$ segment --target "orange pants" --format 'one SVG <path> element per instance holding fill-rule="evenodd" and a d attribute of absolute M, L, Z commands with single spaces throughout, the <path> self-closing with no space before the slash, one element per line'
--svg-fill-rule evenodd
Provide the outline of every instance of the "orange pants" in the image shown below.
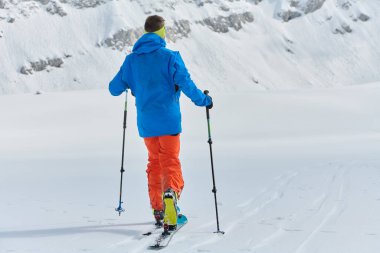
<path fill-rule="evenodd" d="M 153 209 L 158 210 L 163 210 L 163 205 L 162 196 L 163 192 L 170 188 L 176 192 L 179 196 L 184 186 L 184 183 L 182 175 L 181 166 L 179 159 L 180 145 L 180 135 L 174 136 L 168 135 L 164 136 L 144 138 L 145 144 L 148 150 L 148 163 L 147 167 L 148 187 L 150 202 Z"/>

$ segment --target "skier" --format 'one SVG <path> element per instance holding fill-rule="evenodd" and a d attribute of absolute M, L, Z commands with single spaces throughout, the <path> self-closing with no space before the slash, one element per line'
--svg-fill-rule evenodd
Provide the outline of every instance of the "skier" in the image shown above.
<path fill-rule="evenodd" d="M 198 89 L 192 80 L 179 53 L 166 48 L 165 36 L 166 34 L 165 21 L 161 16 L 154 15 L 147 18 L 144 25 L 145 33 L 135 44 L 131 53 L 126 58 L 119 71 L 109 85 L 109 90 L 112 95 L 117 96 L 129 89 L 136 100 L 137 116 L 137 122 L 139 134 L 144 140 L 148 153 L 147 177 L 150 202 L 157 226 L 164 226 L 165 231 L 176 230 L 178 210 L 177 204 L 184 186 L 180 161 L 179 162 L 181 123 L 181 116 L 179 100 L 182 91 L 196 106 L 205 106 L 211 109 L 213 105 L 212 98 Z"/>

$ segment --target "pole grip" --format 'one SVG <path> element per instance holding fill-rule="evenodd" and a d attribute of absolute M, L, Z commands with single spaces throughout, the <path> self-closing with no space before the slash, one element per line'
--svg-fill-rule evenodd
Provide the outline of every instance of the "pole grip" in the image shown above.
<path fill-rule="evenodd" d="M 207 108 L 206 106 L 206 111 L 207 119 L 210 119 L 209 110 L 208 106 Z M 204 93 L 207 97 L 209 93 L 209 91 L 208 90 L 204 90 L 203 94 Z"/>

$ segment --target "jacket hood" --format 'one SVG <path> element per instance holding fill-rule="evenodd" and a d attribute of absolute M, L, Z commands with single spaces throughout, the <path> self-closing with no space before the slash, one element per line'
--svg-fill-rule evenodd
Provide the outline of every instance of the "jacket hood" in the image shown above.
<path fill-rule="evenodd" d="M 161 37 L 156 34 L 152 33 L 146 33 L 136 42 L 133 48 L 132 52 L 138 54 L 150 53 L 157 50 L 162 47 L 166 47 L 166 42 Z"/>

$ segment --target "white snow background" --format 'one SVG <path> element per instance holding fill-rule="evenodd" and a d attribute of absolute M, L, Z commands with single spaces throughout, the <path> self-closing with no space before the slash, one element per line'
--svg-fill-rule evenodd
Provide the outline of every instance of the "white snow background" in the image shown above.
<path fill-rule="evenodd" d="M 212 130 L 221 227 L 226 233 L 222 236 L 213 233 L 216 229 L 207 139 L 207 126 L 203 108 L 195 108 L 189 100 L 183 99 L 184 130 L 181 156 L 186 187 L 180 202 L 181 209 L 189 217 L 189 224 L 175 236 L 167 252 L 378 252 L 380 245 L 379 235 L 380 189 L 380 108 L 378 104 L 380 93 L 379 83 L 354 87 L 307 91 L 240 93 L 214 93 L 215 107 L 211 112 Z M 0 115 L 5 118 L 0 127 L 1 176 L 0 181 L 1 214 L 0 252 L 144 252 L 152 240 L 140 235 L 152 226 L 152 216 L 149 206 L 145 175 L 146 153 L 143 142 L 137 135 L 134 109 L 131 100 L 128 119 L 123 206 L 127 209 L 120 218 L 114 210 L 117 206 L 121 147 L 123 97 L 115 98 L 101 91 L 50 93 L 42 95 L 11 95 L 0 99 Z"/>
<path fill-rule="evenodd" d="M 4 1 L 0 2 L 0 92 L 7 95 L 0 96 L 0 252 L 66 253 L 93 252 L 146 252 L 152 238 L 141 236 L 153 226 L 146 185 L 146 151 L 142 140 L 137 133 L 134 100 L 129 95 L 123 206 L 127 210 L 120 216 L 113 210 L 118 206 L 124 96 L 111 97 L 106 89 L 109 80 L 117 70 L 129 48 L 120 51 L 95 46 L 124 25 L 128 27 L 140 27 L 148 8 L 165 3 L 161 14 L 168 16 L 169 23 L 181 17 L 191 21 L 191 35 L 167 46 L 181 51 L 193 77 L 201 89 L 209 89 L 216 105 L 210 112 L 220 223 L 225 235 L 214 234 L 216 227 L 205 109 L 194 106 L 186 97 L 182 97 L 183 128 L 181 154 L 185 187 L 179 206 L 190 221 L 174 238 L 165 252 L 351 253 L 376 253 L 380 251 L 380 85 L 379 18 L 379 0 L 357 1 L 299 1 L 298 7 L 290 6 L 290 1 L 102 1 L 93 8 L 77 9 L 60 1 Z M 255 19 L 237 31 L 231 28 L 227 33 L 211 32 L 209 28 L 195 22 L 204 18 L 251 11 Z M 20 74 L 20 68 L 36 60 L 71 55 L 60 68 L 50 68 L 27 75 Z M 285 23 L 277 14 L 284 10 L 302 12 L 301 16 Z M 51 15 L 43 10 L 54 3 L 62 6 L 68 16 Z M 369 21 L 355 20 L 361 12 L 369 15 Z M 341 34 L 343 23 L 351 25 L 352 31 Z M 322 7 L 307 14 L 308 3 Z M 108 20 L 103 13 L 116 12 Z M 69 0 L 72 4 L 88 2 Z"/>

